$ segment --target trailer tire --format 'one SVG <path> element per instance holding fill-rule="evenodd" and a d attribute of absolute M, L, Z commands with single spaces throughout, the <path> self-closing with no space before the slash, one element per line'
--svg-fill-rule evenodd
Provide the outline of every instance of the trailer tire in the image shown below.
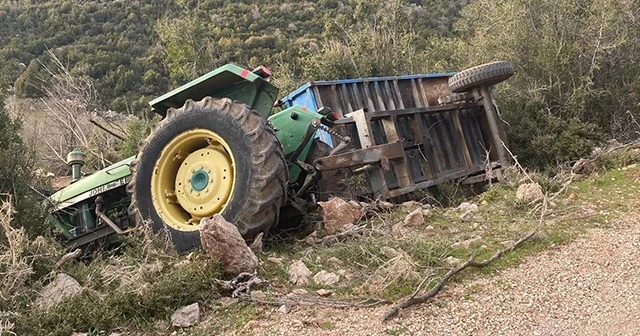
<path fill-rule="evenodd" d="M 169 109 L 165 118 L 153 127 L 151 134 L 139 144 L 139 153 L 130 166 L 132 177 L 127 189 L 131 199 L 130 213 L 139 226 L 149 220 L 154 232 L 167 230 L 176 249 L 181 253 L 200 246 L 200 233 L 198 229 L 198 220 L 219 213 L 228 221 L 234 224 L 244 239 L 250 242 L 259 233 L 268 231 L 279 219 L 279 209 L 286 203 L 288 174 L 283 149 L 273 129 L 262 116 L 245 105 L 228 99 L 216 99 L 207 97 L 198 102 L 189 100 L 179 109 Z"/>
<path fill-rule="evenodd" d="M 456 74 L 449 78 L 448 83 L 450 90 L 455 93 L 459 93 L 467 91 L 472 88 L 484 85 L 490 86 L 501 82 L 511 77 L 514 73 L 513 67 L 509 62 L 503 61 L 497 61 L 466 69 Z"/>

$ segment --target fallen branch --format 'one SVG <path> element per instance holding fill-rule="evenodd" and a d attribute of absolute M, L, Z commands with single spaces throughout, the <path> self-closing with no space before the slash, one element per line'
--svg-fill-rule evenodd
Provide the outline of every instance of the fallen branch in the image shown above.
<path fill-rule="evenodd" d="M 89 119 L 89 122 L 93 124 L 100 129 L 118 139 L 122 141 L 126 140 L 125 139 L 124 137 L 110 130 L 93 119 Z"/>
<path fill-rule="evenodd" d="M 82 250 L 78 249 L 68 253 L 61 257 L 59 261 L 55 264 L 55 268 L 59 268 L 60 267 L 67 262 L 76 259 L 82 255 Z"/>
<path fill-rule="evenodd" d="M 449 279 L 458 273 L 469 267 L 483 268 L 499 258 L 505 253 L 516 248 L 532 237 L 537 233 L 537 229 L 536 229 L 521 238 L 511 246 L 498 251 L 490 258 L 480 262 L 476 262 L 474 254 L 464 263 L 446 273 L 445 275 L 431 290 L 424 294 L 418 296 L 414 296 L 390 309 L 383 317 L 383 321 L 386 321 L 396 316 L 399 311 L 414 305 L 423 303 L 435 296 L 440 292 Z"/>

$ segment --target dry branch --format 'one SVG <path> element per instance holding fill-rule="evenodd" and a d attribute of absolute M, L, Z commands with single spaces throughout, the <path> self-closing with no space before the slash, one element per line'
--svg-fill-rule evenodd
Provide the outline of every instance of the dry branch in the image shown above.
<path fill-rule="evenodd" d="M 419 296 L 412 295 L 409 299 L 395 306 L 386 313 L 383 318 L 384 322 L 396 316 L 399 311 L 414 305 L 423 303 L 435 296 L 440 292 L 449 279 L 458 273 L 469 267 L 482 268 L 488 265 L 502 256 L 503 254 L 516 248 L 523 243 L 528 240 L 536 234 L 537 230 L 534 230 L 521 238 L 511 246 L 497 251 L 492 257 L 480 262 L 476 262 L 474 254 L 464 263 L 446 273 L 442 279 L 429 291 Z"/>
<path fill-rule="evenodd" d="M 89 122 L 93 124 L 100 129 L 118 139 L 124 141 L 125 139 L 125 138 L 118 134 L 108 129 L 104 126 L 99 123 L 95 120 L 93 119 L 89 119 Z"/>

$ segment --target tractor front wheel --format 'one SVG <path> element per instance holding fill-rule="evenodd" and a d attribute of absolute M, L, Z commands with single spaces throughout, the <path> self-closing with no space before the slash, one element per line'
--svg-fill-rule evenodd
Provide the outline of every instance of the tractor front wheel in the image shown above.
<path fill-rule="evenodd" d="M 280 207 L 286 203 L 287 171 L 282 147 L 273 130 L 260 115 L 243 104 L 226 99 L 215 99 L 208 97 L 198 102 L 187 101 L 183 107 L 169 110 L 165 118 L 155 126 L 148 138 L 141 142 L 138 157 L 131 163 L 132 179 L 127 189 L 131 197 L 131 210 L 140 223 L 149 219 L 155 232 L 167 229 L 177 250 L 183 252 L 197 247 L 201 244 L 198 226 L 201 219 L 220 214 L 228 221 L 235 224 L 245 240 L 252 240 L 258 233 L 266 231 L 278 221 Z"/>

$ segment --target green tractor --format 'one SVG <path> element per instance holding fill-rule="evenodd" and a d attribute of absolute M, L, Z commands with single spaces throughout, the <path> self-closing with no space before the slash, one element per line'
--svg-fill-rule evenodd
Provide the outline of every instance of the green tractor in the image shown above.
<path fill-rule="evenodd" d="M 215 70 L 150 102 L 151 108 L 164 117 L 145 140 L 140 143 L 138 155 L 126 159 L 89 176 L 80 179 L 80 168 L 84 162 L 83 153 L 75 151 L 69 154 L 67 161 L 73 169 L 73 184 L 52 195 L 51 200 L 55 206 L 49 218 L 72 247 L 81 247 L 114 234 L 122 234 L 129 228 L 148 220 L 156 231 L 167 229 L 175 246 L 180 252 L 192 249 L 200 245 L 198 225 L 202 218 L 220 214 L 238 227 L 240 233 L 248 240 L 267 230 L 279 221 L 280 208 L 288 204 L 288 194 L 300 191 L 302 183 L 295 184 L 304 178 L 311 169 L 305 162 L 311 149 L 315 131 L 324 127 L 320 122 L 330 124 L 330 118 L 297 106 L 272 114 L 279 90 L 265 79 L 271 75 L 264 66 L 252 71 L 229 64 Z"/>
<path fill-rule="evenodd" d="M 140 144 L 138 154 L 81 179 L 80 169 L 84 162 L 84 154 L 74 151 L 66 158 L 73 171 L 73 183 L 50 197 L 54 207 L 48 218 L 72 249 L 115 238 L 138 225 L 151 224 L 155 232 L 167 229 L 177 251 L 186 251 L 200 246 L 199 220 L 219 214 L 236 226 L 247 242 L 281 221 L 281 212 L 286 217 L 304 212 L 315 205 L 314 190 L 320 189 L 321 183 L 336 187 L 335 172 L 347 170 L 353 175 L 363 175 L 369 183 L 367 197 L 397 200 L 418 189 L 426 189 L 441 181 L 473 175 L 472 179 L 480 180 L 478 175 L 487 171 L 486 160 L 495 162 L 491 169 L 498 169 L 506 162 L 499 151 L 486 158 L 484 148 L 494 148 L 504 134 L 495 122 L 495 111 L 486 83 L 494 84 L 509 77 L 514 71 L 508 63 L 504 62 L 457 74 L 422 75 L 311 83 L 291 94 L 286 102 L 278 101 L 278 89 L 268 81 L 269 71 L 262 66 L 252 71 L 228 64 L 151 101 L 151 108 L 163 118 Z M 465 79 L 465 88 L 448 89 L 460 79 Z M 443 95 L 451 98 L 439 104 Z M 280 110 L 274 113 L 274 106 L 281 106 Z"/>

